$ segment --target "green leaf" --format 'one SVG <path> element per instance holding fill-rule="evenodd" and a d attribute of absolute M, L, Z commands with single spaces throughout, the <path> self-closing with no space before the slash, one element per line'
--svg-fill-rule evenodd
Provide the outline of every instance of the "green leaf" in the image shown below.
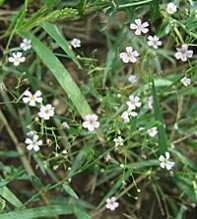
<path fill-rule="evenodd" d="M 65 192 L 68 193 L 68 194 L 76 199 L 79 199 L 78 195 L 74 192 L 74 191 L 68 184 L 64 183 L 62 186 Z"/>
<path fill-rule="evenodd" d="M 0 197 L 0 212 L 1 212 L 5 209 L 6 205 L 6 201 Z"/>
<path fill-rule="evenodd" d="M 177 174 L 177 175 L 174 176 L 172 180 L 175 181 L 175 182 L 177 186 L 183 194 L 185 196 L 190 198 L 195 203 L 197 203 L 197 196 L 195 190 L 195 181 L 191 181 L 193 180 L 188 177 L 185 177 Z"/>
<path fill-rule="evenodd" d="M 158 128 L 159 138 L 160 154 L 163 154 L 167 149 L 167 138 L 164 126 L 164 124 L 162 116 L 159 105 L 157 98 L 155 84 L 153 79 L 152 81 L 152 89 L 153 101 L 154 99 L 153 103 L 155 119 L 159 122 Z"/>
<path fill-rule="evenodd" d="M 181 161 L 184 166 L 188 166 L 189 167 L 195 171 L 197 171 L 197 166 L 196 164 L 191 161 L 193 160 L 191 160 L 185 156 L 183 152 L 182 153 L 180 152 L 176 149 L 176 150 L 172 148 L 170 148 L 170 151 Z"/>
<path fill-rule="evenodd" d="M 76 215 L 77 219 L 91 219 L 91 218 L 85 211 L 78 207 L 74 207 L 73 210 L 74 214 Z"/>
<path fill-rule="evenodd" d="M 0 190 L 0 196 L 4 198 L 6 200 L 11 204 L 16 207 L 19 208 L 23 206 L 23 203 L 16 197 L 14 193 L 5 186 L 3 187 L 1 187 Z"/>
<path fill-rule="evenodd" d="M 53 24 L 47 23 L 49 22 L 44 22 L 42 25 L 42 26 L 47 33 L 51 36 L 64 51 L 73 61 L 73 63 L 74 61 L 81 70 L 81 66 L 76 57 L 70 46 L 70 45 L 59 30 L 57 26 Z"/>
<path fill-rule="evenodd" d="M 83 147 L 85 148 L 82 148 L 78 154 L 75 159 L 72 163 L 71 169 L 68 175 L 68 177 L 71 177 L 76 174 L 77 170 L 78 172 L 86 162 L 89 162 L 89 157 L 91 157 L 92 156 L 94 152 L 92 148 L 88 147 Z"/>
<path fill-rule="evenodd" d="M 52 52 L 49 48 L 48 48 L 36 37 L 33 34 L 29 33 L 23 33 L 22 36 L 31 39 L 33 48 L 37 54 L 43 62 L 49 69 L 53 74 L 62 87 L 64 89 L 68 96 L 72 101 L 74 105 L 77 109 L 81 116 L 83 117 L 88 114 L 92 113 L 91 109 L 85 98 L 82 94 L 79 88 L 63 65 L 59 60 Z"/>
<path fill-rule="evenodd" d="M 37 208 L 25 209 L 14 211 L 8 213 L 2 214 L 0 214 L 0 219 L 37 219 L 41 217 L 54 217 L 60 215 L 65 215 L 72 214 L 72 211 L 70 206 L 66 205 L 50 205 L 52 206 L 39 207 Z"/>
<path fill-rule="evenodd" d="M 145 4 L 152 2 L 154 0 L 144 0 L 140 1 L 137 1 L 132 3 L 122 4 L 117 7 L 120 8 L 122 8 L 120 9 L 130 7 L 134 7 Z"/>

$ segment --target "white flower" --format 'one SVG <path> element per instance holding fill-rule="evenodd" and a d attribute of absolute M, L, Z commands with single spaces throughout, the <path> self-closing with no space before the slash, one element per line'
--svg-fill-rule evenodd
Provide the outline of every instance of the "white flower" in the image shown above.
<path fill-rule="evenodd" d="M 31 50 L 32 45 L 31 44 L 31 40 L 26 39 L 22 39 L 24 40 L 20 43 L 20 48 L 24 50 L 25 51 L 29 50 L 30 48 Z"/>
<path fill-rule="evenodd" d="M 71 44 L 74 48 L 78 48 L 81 47 L 81 43 L 80 39 L 74 38 L 73 38 L 70 43 L 71 43 Z"/>
<path fill-rule="evenodd" d="M 169 152 L 166 152 L 165 155 L 162 155 L 159 157 L 160 165 L 161 168 L 166 168 L 167 170 L 171 170 L 175 164 L 174 162 L 170 161 L 170 156 Z"/>
<path fill-rule="evenodd" d="M 153 96 L 149 96 L 148 98 L 147 96 L 147 105 L 148 109 L 152 110 L 153 108 Z"/>
<path fill-rule="evenodd" d="M 137 35 L 141 35 L 142 33 L 146 33 L 150 30 L 147 28 L 149 25 L 149 23 L 147 22 L 142 23 L 141 19 L 135 19 L 135 23 L 131 23 L 130 25 L 130 29 L 133 30 L 135 30 L 135 34 Z"/>
<path fill-rule="evenodd" d="M 45 120 L 49 120 L 51 116 L 52 118 L 54 115 L 54 108 L 51 104 L 48 104 L 44 106 L 43 104 L 40 108 L 40 112 L 38 113 L 39 117 Z"/>
<path fill-rule="evenodd" d="M 133 63 L 137 62 L 138 56 L 139 58 L 139 53 L 131 47 L 126 47 L 126 52 L 124 52 L 120 53 L 120 59 L 125 63 L 129 63 L 129 62 Z"/>
<path fill-rule="evenodd" d="M 124 142 L 123 138 L 120 136 L 117 137 L 113 139 L 115 140 L 113 140 L 115 144 L 115 146 L 116 148 L 120 146 L 123 146 Z"/>
<path fill-rule="evenodd" d="M 26 138 L 25 142 L 27 145 L 27 149 L 30 150 L 39 151 L 40 149 L 41 144 L 42 146 L 42 140 L 39 140 L 39 136 L 38 135 L 34 135 L 33 134 L 32 139 L 28 138 Z"/>
<path fill-rule="evenodd" d="M 181 80 L 181 83 L 186 87 L 190 85 L 191 85 L 191 81 L 192 83 L 191 78 L 189 78 L 185 76 L 185 78 L 184 76 Z"/>
<path fill-rule="evenodd" d="M 129 74 L 128 81 L 132 84 L 136 84 L 138 81 L 138 77 L 135 75 L 131 74 L 130 76 Z"/>
<path fill-rule="evenodd" d="M 63 127 L 63 128 L 67 129 L 71 128 L 70 127 L 66 121 L 62 123 Z"/>
<path fill-rule="evenodd" d="M 167 13 L 172 14 L 173 14 L 177 11 L 177 7 L 176 4 L 175 4 L 171 2 L 172 3 L 168 3 L 167 6 L 166 11 L 167 9 Z"/>
<path fill-rule="evenodd" d="M 124 111 L 121 116 L 122 120 L 123 118 L 124 123 L 128 123 L 129 121 L 129 115 L 127 111 Z"/>
<path fill-rule="evenodd" d="M 106 205 L 105 206 L 106 208 L 112 210 L 110 211 L 114 211 L 119 205 L 119 204 L 120 203 L 116 202 L 116 198 L 114 197 L 110 198 L 109 197 L 106 201 Z"/>
<path fill-rule="evenodd" d="M 85 116 L 85 120 L 82 125 L 83 125 L 83 127 L 88 129 L 89 131 L 93 131 L 100 126 L 100 123 L 96 120 L 98 120 L 98 116 L 95 114 L 90 114 Z"/>
<path fill-rule="evenodd" d="M 181 48 L 176 48 L 177 52 L 175 54 L 176 59 L 179 60 L 179 59 L 184 62 L 188 60 L 187 59 L 192 57 L 193 55 L 193 50 L 189 50 L 188 47 L 188 45 L 187 44 L 183 44 Z"/>
<path fill-rule="evenodd" d="M 157 49 L 160 45 L 161 47 L 162 43 L 157 36 L 148 36 L 148 42 L 147 42 L 149 46 L 155 48 L 153 49 Z"/>
<path fill-rule="evenodd" d="M 14 64 L 14 66 L 18 66 L 20 63 L 25 62 L 25 57 L 22 56 L 24 55 L 20 52 L 15 52 L 17 53 L 12 53 L 12 54 L 8 59 L 8 61 Z"/>
<path fill-rule="evenodd" d="M 147 132 L 150 137 L 155 137 L 156 136 L 158 132 L 157 127 L 153 127 L 149 129 L 148 128 Z"/>
<path fill-rule="evenodd" d="M 132 111 L 135 110 L 135 109 L 140 107 L 142 103 L 141 102 L 139 97 L 137 96 L 130 95 L 129 97 L 129 101 L 127 101 L 128 109 L 128 111 Z"/>
<path fill-rule="evenodd" d="M 137 117 L 138 113 L 135 111 L 130 111 L 128 112 L 131 117 Z"/>
<path fill-rule="evenodd" d="M 30 105 L 31 106 L 36 106 L 36 103 L 41 103 L 42 101 L 42 96 L 41 98 L 42 94 L 41 91 L 37 90 L 39 91 L 37 91 L 33 94 L 28 90 L 27 90 L 23 93 L 23 97 L 24 96 L 22 100 L 23 100 L 23 102 Z"/>

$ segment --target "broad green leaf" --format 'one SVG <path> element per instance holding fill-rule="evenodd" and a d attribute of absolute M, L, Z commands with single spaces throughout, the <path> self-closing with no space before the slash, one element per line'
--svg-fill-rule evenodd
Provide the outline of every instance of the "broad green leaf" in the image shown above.
<path fill-rule="evenodd" d="M 49 22 L 44 22 L 42 25 L 42 26 L 44 29 L 56 42 L 64 51 L 77 65 L 81 70 L 81 66 L 77 59 L 68 42 L 64 37 L 56 25 L 48 23 Z"/>
<path fill-rule="evenodd" d="M 60 215 L 65 215 L 72 214 L 72 212 L 71 207 L 65 204 L 66 205 L 54 205 L 42 207 L 27 209 L 18 210 L 14 211 L 8 213 L 0 214 L 0 219 L 37 219 L 42 217 L 49 218 L 54 217 Z"/>
<path fill-rule="evenodd" d="M 1 187 L 0 190 L 0 196 L 2 197 L 11 204 L 16 207 L 19 208 L 23 206 L 23 204 L 15 195 L 12 191 L 5 186 L 3 187 Z"/>
<path fill-rule="evenodd" d="M 70 99 L 71 99 L 74 105 L 75 106 L 82 117 L 92 112 L 90 107 L 85 98 L 82 94 L 79 88 L 63 65 L 59 60 L 52 52 L 49 48 L 48 48 L 36 37 L 33 34 L 29 33 L 24 33 L 23 36 L 29 39 L 31 39 L 33 48 L 37 54 L 43 62 L 49 69 L 53 74 L 62 87 L 65 91 Z"/>
<path fill-rule="evenodd" d="M 155 119 L 159 122 L 159 124 L 157 128 L 158 128 L 159 138 L 160 153 L 163 154 L 167 149 L 167 139 L 166 132 L 164 127 L 164 123 L 162 117 L 161 111 L 160 110 L 159 103 L 157 97 L 155 85 L 154 80 L 152 80 L 152 89 L 153 101 L 154 99 L 153 103 Z"/>

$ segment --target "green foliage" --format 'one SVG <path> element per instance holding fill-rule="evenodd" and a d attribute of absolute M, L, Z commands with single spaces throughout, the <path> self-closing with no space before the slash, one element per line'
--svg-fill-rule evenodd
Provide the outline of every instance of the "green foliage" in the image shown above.
<path fill-rule="evenodd" d="M 155 218 L 184 219 L 197 203 L 197 186 L 196 179 L 197 167 L 195 162 L 196 152 L 197 108 L 196 99 L 197 95 L 196 82 L 197 77 L 196 46 L 197 33 L 196 2 L 183 0 L 175 1 L 178 11 L 172 15 L 166 11 L 168 1 L 146 0 L 83 0 L 55 1 L 49 0 L 16 2 L 12 5 L 9 1 L 0 0 L 0 21 L 1 32 L 0 41 L 2 53 L 0 76 L 0 159 L 1 180 L 0 185 L 0 219 L 60 218 L 69 216 L 81 219 L 101 218 L 105 217 L 105 204 L 107 199 L 115 197 L 120 206 L 115 213 L 117 217 L 140 218 Z M 25 102 L 23 98 L 25 89 L 33 92 L 42 91 L 42 105 L 53 104 L 55 111 L 54 115 L 48 120 L 40 119 L 39 112 L 41 104 L 37 103 L 35 107 Z M 149 33 L 138 36 L 128 26 L 138 18 L 149 23 Z M 176 49 L 185 43 L 194 51 L 193 57 L 184 62 L 175 58 Z M 140 54 L 136 63 L 123 63 L 120 54 L 125 51 L 129 45 Z M 98 114 L 99 129 L 92 133 L 83 127 L 87 114 Z M 32 129 L 42 142 L 38 151 L 28 150 L 24 139 L 33 139 L 29 133 Z M 9 57 L 16 52 L 22 52 L 26 62 L 15 65 L 9 62 Z M 157 35 L 163 44 L 157 48 L 150 47 L 147 42 L 148 35 Z M 139 97 L 140 104 L 130 111 L 128 109 L 130 95 Z M 23 37 L 31 41 L 32 48 L 26 51 L 19 47 Z M 74 48 L 70 41 L 74 38 L 80 38 L 82 47 Z M 166 156 L 167 151 L 172 156 L 162 163 L 160 155 Z M 183 76 L 192 80 L 190 85 L 183 85 Z M 123 122 L 123 115 L 128 112 L 129 122 Z M 132 75 L 137 75 L 137 81 L 127 80 Z M 156 128 L 158 134 L 150 135 L 151 128 Z M 175 165 L 169 169 L 165 166 L 171 162 Z M 153 103 L 149 100 L 153 97 Z"/>

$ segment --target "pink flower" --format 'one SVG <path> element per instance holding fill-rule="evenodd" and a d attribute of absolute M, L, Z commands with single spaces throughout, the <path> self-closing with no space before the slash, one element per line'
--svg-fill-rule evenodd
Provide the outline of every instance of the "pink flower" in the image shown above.
<path fill-rule="evenodd" d="M 116 202 L 116 198 L 114 197 L 110 197 L 112 198 L 108 198 L 106 201 L 106 205 L 105 206 L 106 208 L 112 210 L 110 211 L 114 211 L 119 205 L 119 204 L 120 203 Z"/>
<path fill-rule="evenodd" d="M 179 59 L 184 62 L 186 62 L 189 57 L 190 59 L 193 55 L 193 50 L 189 50 L 188 47 L 188 45 L 186 44 L 184 44 L 180 47 L 182 48 L 176 48 L 177 52 L 175 54 L 176 59 L 179 60 Z"/>
<path fill-rule="evenodd" d="M 133 30 L 135 30 L 135 34 L 137 35 L 141 35 L 143 32 L 144 34 L 148 32 L 150 30 L 146 27 L 149 27 L 149 23 L 147 22 L 142 23 L 141 19 L 135 19 L 135 23 L 131 23 L 130 25 L 130 29 Z"/>
<path fill-rule="evenodd" d="M 86 115 L 84 119 L 85 120 L 82 125 L 84 125 L 82 126 L 90 131 L 93 131 L 100 126 L 100 123 L 96 120 L 98 120 L 98 116 L 95 114 L 88 114 L 90 115 Z"/>
<path fill-rule="evenodd" d="M 139 55 L 139 53 L 131 47 L 126 47 L 126 52 L 124 52 L 120 53 L 120 59 L 125 63 L 133 63 L 137 62 Z"/>

